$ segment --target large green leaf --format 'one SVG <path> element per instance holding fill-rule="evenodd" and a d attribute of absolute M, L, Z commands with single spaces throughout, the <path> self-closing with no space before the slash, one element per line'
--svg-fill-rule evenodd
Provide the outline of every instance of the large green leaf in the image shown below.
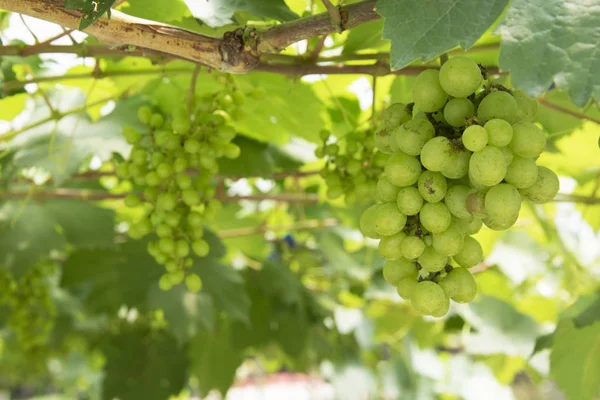
<path fill-rule="evenodd" d="M 134 399 L 162 400 L 178 394 L 185 384 L 188 366 L 188 359 L 184 349 L 178 347 L 175 339 L 165 332 L 148 330 L 143 328 L 133 329 L 126 326 L 118 335 L 104 335 L 101 345 L 106 360 L 105 371 L 106 375 L 103 384 L 103 399 L 110 399 L 118 398 L 123 400 Z"/>
<path fill-rule="evenodd" d="M 500 57 L 500 66 L 506 70 L 510 70 L 513 85 L 523 89 L 532 96 L 538 96 L 546 90 L 554 79 L 557 87 L 569 91 L 574 103 L 582 108 L 591 96 L 600 97 L 600 52 L 597 47 L 600 34 L 600 7 L 585 0 L 514 0 L 498 30 L 502 36 L 502 45 Z"/>
<path fill-rule="evenodd" d="M 344 44 L 343 54 L 349 54 L 356 53 L 361 50 L 382 50 L 389 46 L 389 42 L 384 41 L 382 38 L 384 22 L 381 18 L 380 20 L 378 20 L 366 23 L 353 28 L 349 32 L 348 37 Z"/>
<path fill-rule="evenodd" d="M 464 49 L 471 47 L 497 19 L 508 4 L 508 0 L 496 0 L 483 2 L 475 0 L 439 1 L 429 1 L 416 3 L 412 0 L 377 0 L 377 11 L 385 18 L 384 37 L 391 40 L 391 69 L 399 69 L 405 67 L 415 59 L 420 58 L 425 61 L 459 45 Z"/>
<path fill-rule="evenodd" d="M 520 313 L 507 303 L 492 297 L 483 296 L 461 309 L 461 316 L 478 330 L 465 337 L 465 346 L 467 351 L 474 354 L 492 354 L 501 353 L 509 355 L 527 357 L 532 354 L 538 334 L 537 324 L 529 317 Z"/>
<path fill-rule="evenodd" d="M 551 373 L 560 388 L 567 394 L 568 398 L 580 400 L 593 400 L 600 394 L 600 381 L 598 377 L 600 373 L 600 321 L 579 329 L 575 325 L 571 319 L 565 319 L 560 322 L 554 335 L 550 363 Z"/>
<path fill-rule="evenodd" d="M 286 4 L 284 0 L 213 0 L 208 4 L 204 4 L 191 0 L 186 1 L 193 15 L 208 25 L 212 27 L 224 25 L 230 23 L 233 15 L 234 11 L 245 11 L 262 18 L 268 18 L 283 21 L 288 21 L 297 18 L 296 14 L 292 12 Z"/>
<path fill-rule="evenodd" d="M 42 258 L 49 256 L 52 250 L 62 251 L 67 242 L 81 248 L 105 248 L 112 247 L 114 236 L 114 211 L 96 206 L 92 203 L 80 200 L 66 199 L 52 199 L 40 203 L 34 200 L 8 201 L 0 206 L 0 265 L 13 270 L 18 276 Z"/>
<path fill-rule="evenodd" d="M 0 102 L 0 120 L 4 120 L 9 121 L 22 112 L 25 106 L 26 101 L 30 95 L 26 93 L 19 93 L 14 95 L 3 98 Z"/>

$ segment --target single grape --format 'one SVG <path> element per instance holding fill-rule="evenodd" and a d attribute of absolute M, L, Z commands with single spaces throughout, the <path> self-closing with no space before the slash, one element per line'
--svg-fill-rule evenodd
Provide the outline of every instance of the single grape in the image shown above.
<path fill-rule="evenodd" d="M 206 256 L 209 252 L 209 245 L 205 240 L 199 239 L 198 240 L 194 240 L 192 243 L 192 250 L 197 256 L 202 257 Z"/>
<path fill-rule="evenodd" d="M 400 103 L 395 103 L 388 106 L 382 115 L 382 119 L 385 125 L 391 128 L 395 128 L 403 124 L 411 119 L 411 114 L 409 109 L 406 104 Z"/>
<path fill-rule="evenodd" d="M 376 130 L 374 134 L 374 143 L 378 150 L 384 153 L 389 154 L 393 153 L 393 152 L 390 146 L 391 139 L 393 138 L 391 132 L 392 132 L 391 128 L 387 127 L 388 126 L 384 126 Z"/>
<path fill-rule="evenodd" d="M 452 179 L 460 179 L 468 174 L 470 158 L 472 154 L 469 150 L 463 149 L 460 147 L 456 147 L 450 154 L 450 162 L 448 166 L 440 172 L 447 178 Z"/>
<path fill-rule="evenodd" d="M 487 146 L 482 150 L 472 154 L 469 164 L 469 172 L 470 176 L 475 183 L 485 186 L 492 186 L 501 182 L 505 178 L 507 167 L 506 160 L 502 152 L 499 148 L 492 146 Z"/>
<path fill-rule="evenodd" d="M 485 209 L 488 215 L 488 217 L 501 223 L 515 220 L 519 213 L 521 204 L 521 196 L 515 187 L 507 183 L 501 183 L 491 188 L 485 196 Z"/>
<path fill-rule="evenodd" d="M 350 159 L 352 160 L 349 160 L 346 166 L 346 171 L 349 175 L 353 176 L 357 175 L 361 171 L 363 167 L 363 163 L 361 161 L 354 159 Z M 388 200 L 391 201 L 393 200 Z"/>
<path fill-rule="evenodd" d="M 181 197 L 184 203 L 191 207 L 192 206 L 200 205 L 201 199 L 200 195 L 195 189 L 192 188 L 184 190 L 181 194 Z"/>
<path fill-rule="evenodd" d="M 425 119 L 417 118 L 418 119 L 413 119 L 403 124 L 394 131 L 394 138 L 399 149 L 405 153 L 414 156 L 420 155 L 422 149 L 426 142 L 433 138 L 435 134 L 435 130 L 431 122 Z"/>
<path fill-rule="evenodd" d="M 506 146 L 510 143 L 513 135 L 513 129 L 511 125 L 506 121 L 501 119 L 492 119 L 485 123 L 484 127 L 488 135 L 488 144 L 499 147 Z"/>
<path fill-rule="evenodd" d="M 381 204 L 375 204 L 366 209 L 363 213 L 360 219 L 360 229 L 363 234 L 367 237 L 375 239 L 381 238 L 381 235 L 378 234 L 376 230 L 376 225 L 375 218 L 378 214 L 378 210 Z"/>
<path fill-rule="evenodd" d="M 172 175 L 173 171 L 172 167 L 167 163 L 163 163 L 159 165 L 158 165 L 156 169 L 156 172 L 158 176 L 162 179 L 166 179 L 170 177 Z"/>
<path fill-rule="evenodd" d="M 510 165 L 508 166 L 505 181 L 511 184 L 518 189 L 524 189 L 529 187 L 535 183 L 538 173 L 538 169 L 534 159 L 530 158 L 525 158 L 515 155 Z"/>
<path fill-rule="evenodd" d="M 421 162 L 425 168 L 431 171 L 441 171 L 447 168 L 451 164 L 452 160 L 450 155 L 453 151 L 453 147 L 452 144 L 448 138 L 442 136 L 438 136 L 428 141 L 423 147 L 420 158 Z"/>
<path fill-rule="evenodd" d="M 149 124 L 153 114 L 151 109 L 147 106 L 143 106 L 139 108 L 138 107 L 137 114 L 138 118 L 141 122 L 145 124 Z"/>
<path fill-rule="evenodd" d="M 478 190 L 474 190 L 467 196 L 466 205 L 468 212 L 473 216 L 478 218 L 482 218 L 487 217 L 487 213 L 485 207 L 485 197 L 489 188 L 485 188 Z"/>
<path fill-rule="evenodd" d="M 459 98 L 464 98 L 474 93 L 478 89 L 481 84 L 483 79 L 480 68 L 475 61 L 465 57 L 456 57 L 446 61 L 442 66 L 439 73 L 440 84 L 444 91 L 451 96 Z"/>
<path fill-rule="evenodd" d="M 449 272 L 447 276 L 440 280 L 439 284 L 447 296 L 458 303 L 467 303 L 473 300 L 477 292 L 477 285 L 475 280 L 470 271 L 464 268 L 455 268 Z"/>
<path fill-rule="evenodd" d="M 489 217 L 484 217 L 482 220 L 485 225 L 489 228 L 493 230 L 499 231 L 503 231 L 508 229 L 512 227 L 516 222 L 518 218 L 518 213 L 509 218 L 505 219 L 501 219 Z"/>
<path fill-rule="evenodd" d="M 465 236 L 463 247 L 460 252 L 453 256 L 454 261 L 463 267 L 468 268 L 472 267 L 479 264 L 483 259 L 483 252 L 482 248 L 480 244 L 476 239 L 471 236 Z"/>
<path fill-rule="evenodd" d="M 448 208 L 451 214 L 459 218 L 464 219 L 468 219 L 472 218 L 472 216 L 467 209 L 466 202 L 468 196 L 472 191 L 472 189 L 466 186 L 461 185 L 457 185 L 452 187 L 448 190 L 444 199 L 444 202 Z"/>
<path fill-rule="evenodd" d="M 416 279 L 412 278 L 404 278 L 399 281 L 397 285 L 396 285 L 399 296 L 408 301 L 412 296 L 414 289 L 418 283 Z"/>
<path fill-rule="evenodd" d="M 169 238 L 173 236 L 173 230 L 169 225 L 165 224 L 161 224 L 157 226 L 155 230 L 158 237 L 163 238 Z"/>
<path fill-rule="evenodd" d="M 438 252 L 432 247 L 426 247 L 422 253 L 418 258 L 418 262 L 425 272 L 436 272 L 442 270 L 448 262 L 448 257 Z"/>
<path fill-rule="evenodd" d="M 386 261 L 383 268 L 383 276 L 386 282 L 393 286 L 397 285 L 400 280 L 406 278 L 410 278 L 416 280 L 418 275 L 418 271 L 415 263 L 412 261 L 403 258 L 395 260 Z"/>
<path fill-rule="evenodd" d="M 444 117 L 448 124 L 454 127 L 461 127 L 466 125 L 466 120 L 474 115 L 474 107 L 473 103 L 469 100 L 464 98 L 456 98 L 451 100 L 445 105 L 443 113 Z"/>
<path fill-rule="evenodd" d="M 532 122 L 535 118 L 537 114 L 538 110 L 538 104 L 536 100 L 528 97 L 525 93 L 520 90 L 513 90 L 512 94 L 517 102 L 518 106 L 517 116 L 515 122 Z"/>
<path fill-rule="evenodd" d="M 451 223 L 451 216 L 450 212 L 444 203 L 440 202 L 436 203 L 430 203 L 426 202 L 422 207 L 419 214 L 420 218 L 420 222 L 425 229 L 432 233 L 436 233 L 445 231 Z"/>
<path fill-rule="evenodd" d="M 126 206 L 131 208 L 136 207 L 141 204 L 141 199 L 137 196 L 133 194 L 130 194 L 126 196 L 124 200 L 124 203 Z"/>
<path fill-rule="evenodd" d="M 446 312 L 449 307 L 449 300 L 441 287 L 436 283 L 429 281 L 422 281 L 417 284 L 412 291 L 411 296 L 411 303 L 416 311 L 424 315 L 431 315 L 436 314 L 437 317 L 444 309 Z"/>
<path fill-rule="evenodd" d="M 549 202 L 555 197 L 559 190 L 560 186 L 559 180 L 556 174 L 551 170 L 542 166 L 538 166 L 538 174 L 535 183 L 526 189 L 521 189 L 520 192 L 524 197 L 533 203 L 538 204 Z"/>
<path fill-rule="evenodd" d="M 378 249 L 381 255 L 388 260 L 394 260 L 402 258 L 401 244 L 407 235 L 403 232 L 399 232 L 395 234 L 390 236 L 386 236 L 381 239 L 379 243 Z"/>
<path fill-rule="evenodd" d="M 440 84 L 439 77 L 439 71 L 432 69 L 427 69 L 419 74 L 416 79 L 413 88 L 413 96 L 416 107 L 420 110 L 426 112 L 434 112 L 442 108 L 446 103 L 448 96 Z"/>
<path fill-rule="evenodd" d="M 200 291 L 202 287 L 202 283 L 201 279 L 197 274 L 193 273 L 190 273 L 185 279 L 185 284 L 187 288 L 190 292 L 196 293 Z"/>
<path fill-rule="evenodd" d="M 134 128 L 129 126 L 125 126 L 122 130 L 122 133 L 128 143 L 133 145 L 137 144 L 141 141 L 142 137 L 141 133 L 140 133 Z"/>
<path fill-rule="evenodd" d="M 423 198 L 425 200 L 432 203 L 438 202 L 442 200 L 446 194 L 447 186 L 446 180 L 442 174 L 438 172 L 424 171 L 420 176 L 418 182 L 418 188 L 419 192 Z"/>
<path fill-rule="evenodd" d="M 399 210 L 403 213 L 410 216 L 418 214 L 422 207 L 424 201 L 418 189 L 414 187 L 405 187 L 398 190 L 397 201 L 397 205 Z"/>
<path fill-rule="evenodd" d="M 477 152 L 485 148 L 488 143 L 488 134 L 484 127 L 477 125 L 473 125 L 466 128 L 462 136 L 462 141 L 466 149 L 471 150 L 469 151 Z"/>
<path fill-rule="evenodd" d="M 413 260 L 419 257 L 423 252 L 425 248 L 425 245 L 422 239 L 416 236 L 408 236 L 401 242 L 400 249 L 403 256 L 408 259 Z"/>
<path fill-rule="evenodd" d="M 387 161 L 384 170 L 384 176 L 393 184 L 400 187 L 409 186 L 416 183 L 421 173 L 421 164 L 416 157 L 401 153 L 390 155 Z"/>
<path fill-rule="evenodd" d="M 517 155 L 528 158 L 537 158 L 542 153 L 546 146 L 546 140 L 544 132 L 542 130 L 532 123 L 526 122 L 521 122 L 513 125 L 513 137 L 508 147 Z"/>
<path fill-rule="evenodd" d="M 175 255 L 180 258 L 184 258 L 189 254 L 190 248 L 188 242 L 184 240 L 178 240 L 175 244 Z"/>
<path fill-rule="evenodd" d="M 447 256 L 451 256 L 458 253 L 462 249 L 464 241 L 464 234 L 458 226 L 451 224 L 446 230 L 440 233 L 432 233 L 432 241 L 433 247 L 439 254 Z"/>
<path fill-rule="evenodd" d="M 147 161 L 148 154 L 146 150 L 140 147 L 132 147 L 129 157 L 132 163 L 140 165 L 146 165 Z"/>
<path fill-rule="evenodd" d="M 502 119 L 512 124 L 516 119 L 518 110 L 518 106 L 516 101 L 511 94 L 504 91 L 496 91 L 489 94 L 483 99 L 479 105 L 477 112 L 479 119 L 485 122 L 494 119 Z"/>
<path fill-rule="evenodd" d="M 375 231 L 382 236 L 389 236 L 398 233 L 404 228 L 407 219 L 406 215 L 401 213 L 395 203 L 391 202 L 389 203 L 383 203 L 376 209 L 374 217 L 375 225 Z"/>
<path fill-rule="evenodd" d="M 388 181 L 385 177 L 382 177 L 378 180 L 376 188 L 378 202 L 379 201 L 384 203 L 389 202 L 393 202 L 397 200 L 398 193 L 400 188 L 394 185 Z"/>

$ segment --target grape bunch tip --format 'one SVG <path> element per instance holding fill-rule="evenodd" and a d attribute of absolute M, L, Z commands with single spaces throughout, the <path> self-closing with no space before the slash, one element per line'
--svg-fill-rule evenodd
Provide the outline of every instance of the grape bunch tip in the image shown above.
<path fill-rule="evenodd" d="M 370 187 L 375 196 L 376 203 L 366 209 L 360 219 L 360 228 L 365 236 L 379 240 L 379 252 L 386 260 L 383 270 L 383 278 L 396 288 L 401 297 L 410 301 L 418 314 L 442 317 L 449 311 L 450 301 L 465 303 L 472 301 L 477 293 L 476 281 L 469 270 L 484 260 L 481 244 L 473 237 L 484 225 L 493 230 L 507 230 L 516 223 L 523 200 L 538 204 L 552 201 L 559 189 L 559 179 L 553 171 L 535 163 L 546 146 L 545 134 L 533 121 L 537 112 L 537 102 L 518 90 L 510 90 L 484 79 L 480 66 L 465 56 L 449 59 L 439 70 L 429 69 L 418 74 L 413 89 L 414 104 L 393 104 L 384 111 L 381 126 L 373 133 L 372 142 L 361 141 L 352 154 L 340 155 L 338 144 L 325 144 L 322 152 L 330 157 L 329 164 L 341 157 L 345 167 L 326 167 L 324 176 L 335 198 L 345 193 L 354 196 Z M 368 170 L 351 171 L 360 178 L 360 183 L 347 183 L 354 176 L 348 171 L 349 159 L 359 159 Z"/>

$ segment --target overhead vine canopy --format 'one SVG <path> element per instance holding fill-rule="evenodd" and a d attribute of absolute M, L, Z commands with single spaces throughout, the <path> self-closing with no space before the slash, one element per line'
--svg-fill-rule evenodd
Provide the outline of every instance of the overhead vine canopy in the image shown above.
<path fill-rule="evenodd" d="M 600 4 L 583 0 L 414 1 L 410 0 L 83 0 L 0 0 L 0 389 L 19 399 L 52 394 L 59 398 L 156 399 L 202 397 L 219 392 L 234 399 L 255 381 L 290 372 L 311 376 L 335 398 L 478 399 L 534 399 L 550 391 L 577 400 L 592 400 L 600 395 L 600 197 Z"/>

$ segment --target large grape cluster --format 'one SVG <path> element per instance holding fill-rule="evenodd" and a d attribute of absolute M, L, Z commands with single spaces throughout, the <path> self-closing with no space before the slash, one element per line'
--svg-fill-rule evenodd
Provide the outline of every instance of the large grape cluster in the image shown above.
<path fill-rule="evenodd" d="M 221 207 L 221 203 L 216 199 L 216 185 L 214 178 L 218 171 L 217 160 L 222 157 L 233 159 L 239 157 L 240 149 L 232 140 L 236 137 L 236 131 L 230 122 L 239 112 L 245 98 L 244 94 L 234 88 L 211 96 L 197 98 L 190 112 L 185 105 L 167 116 L 147 106 L 138 109 L 138 119 L 149 128 L 143 133 L 129 127 L 124 128 L 123 134 L 132 147 L 128 159 L 118 165 L 115 170 L 118 177 L 132 181 L 136 190 L 125 198 L 125 204 L 129 207 L 143 209 L 143 217 L 130 227 L 129 233 L 132 237 L 139 238 L 155 232 L 157 238 L 148 242 L 148 252 L 160 264 L 165 266 L 166 272 L 159 281 L 160 287 L 166 290 L 184 281 L 190 291 L 200 291 L 202 283 L 198 275 L 188 271 L 193 262 L 191 253 L 204 258 L 209 252 L 209 244 L 204 238 L 204 222 L 214 217 Z"/>
<path fill-rule="evenodd" d="M 396 287 L 400 296 L 411 301 L 414 308 L 422 314 L 440 317 L 447 313 L 451 300 L 461 303 L 472 301 L 477 291 L 476 283 L 469 269 L 483 260 L 482 246 L 473 236 L 484 224 L 492 230 L 506 230 L 516 222 L 523 199 L 537 204 L 551 201 L 559 190 L 559 179 L 550 169 L 536 165 L 536 160 L 546 147 L 545 133 L 532 122 L 537 112 L 537 103 L 519 91 L 512 91 L 490 82 L 481 87 L 484 80 L 481 68 L 469 58 L 459 57 L 448 60 L 439 70 L 424 70 L 416 79 L 413 90 L 414 110 L 402 104 L 393 104 L 386 112 L 385 125 L 374 137 L 379 151 L 389 154 L 376 189 L 378 202 L 367 209 L 361 217 L 360 226 L 366 237 L 379 239 L 379 251 L 386 260 L 383 271 L 385 280 Z"/>

